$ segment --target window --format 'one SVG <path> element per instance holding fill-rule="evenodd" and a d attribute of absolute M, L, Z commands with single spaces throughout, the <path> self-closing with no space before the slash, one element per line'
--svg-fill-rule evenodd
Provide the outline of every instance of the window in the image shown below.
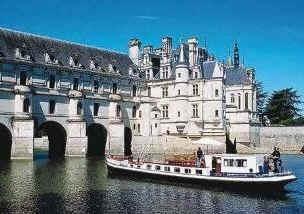
<path fill-rule="evenodd" d="M 55 100 L 50 100 L 49 103 L 49 114 L 54 114 L 55 110 Z"/>
<path fill-rule="evenodd" d="M 180 117 L 181 114 L 179 110 L 177 113 L 178 113 L 178 117 Z"/>
<path fill-rule="evenodd" d="M 202 175 L 202 170 L 198 169 L 196 169 L 196 174 L 201 175 Z"/>
<path fill-rule="evenodd" d="M 146 79 L 149 80 L 150 78 L 150 73 L 148 69 L 146 72 Z"/>
<path fill-rule="evenodd" d="M 138 133 L 140 134 L 141 131 L 140 124 L 137 125 Z"/>
<path fill-rule="evenodd" d="M 193 85 L 193 95 L 196 95 L 197 97 L 198 93 L 198 85 L 196 84 L 197 85 Z"/>
<path fill-rule="evenodd" d="M 232 159 L 224 159 L 224 166 L 226 166 L 233 167 L 234 165 L 234 160 Z"/>
<path fill-rule="evenodd" d="M 82 113 L 82 104 L 83 103 L 79 102 L 77 104 L 77 115 L 81 115 Z"/>
<path fill-rule="evenodd" d="M 151 97 L 151 87 L 148 87 L 148 97 Z"/>
<path fill-rule="evenodd" d="M 153 116 L 156 118 L 159 116 L 156 114 Z"/>
<path fill-rule="evenodd" d="M 219 90 L 217 89 L 215 89 L 215 95 L 216 97 L 219 96 Z"/>
<path fill-rule="evenodd" d="M 94 80 L 93 89 L 94 93 L 98 93 L 99 86 L 99 82 L 96 80 Z"/>
<path fill-rule="evenodd" d="M 139 115 L 138 115 L 140 119 L 142 116 L 142 111 L 139 111 Z"/>
<path fill-rule="evenodd" d="M 238 109 L 241 109 L 241 96 L 242 95 L 238 94 Z"/>
<path fill-rule="evenodd" d="M 156 124 L 158 123 L 155 123 L 155 127 L 156 129 L 158 125 Z"/>
<path fill-rule="evenodd" d="M 198 104 L 193 104 L 192 106 L 193 110 L 193 114 L 192 117 L 198 117 Z"/>
<path fill-rule="evenodd" d="M 120 117 L 121 115 L 121 109 L 120 105 L 117 105 L 116 108 L 116 117 Z"/>
<path fill-rule="evenodd" d="M 112 93 L 115 94 L 117 93 L 117 83 L 113 83 L 112 88 Z"/>
<path fill-rule="evenodd" d="M 248 93 L 245 93 L 245 109 L 248 109 Z"/>
<path fill-rule="evenodd" d="M 247 160 L 241 159 L 237 159 L 236 162 L 236 166 L 239 167 L 246 167 L 247 165 Z"/>
<path fill-rule="evenodd" d="M 162 168 L 158 165 L 156 165 L 155 168 L 155 170 L 160 170 Z"/>
<path fill-rule="evenodd" d="M 187 168 L 186 169 L 185 167 L 184 172 L 187 174 L 191 173 L 191 169 Z"/>
<path fill-rule="evenodd" d="M 179 167 L 175 167 L 174 169 L 174 173 L 175 172 L 179 173 L 180 172 L 180 168 Z"/>
<path fill-rule="evenodd" d="M 181 73 L 178 73 L 178 78 L 182 77 L 181 76 Z"/>
<path fill-rule="evenodd" d="M 98 116 L 99 108 L 100 104 L 98 103 L 94 103 L 93 112 L 94 116 Z"/>
<path fill-rule="evenodd" d="M 162 105 L 162 112 L 163 118 L 168 118 L 168 105 L 164 105 L 163 107 Z"/>
<path fill-rule="evenodd" d="M 133 106 L 132 109 L 132 117 L 135 118 L 136 118 L 136 113 L 137 109 L 136 106 Z"/>
<path fill-rule="evenodd" d="M 20 72 L 20 85 L 25 85 L 23 86 L 27 85 L 27 73 L 25 71 L 21 71 L 23 72 Z"/>
<path fill-rule="evenodd" d="M 136 124 L 133 124 L 133 130 L 136 130 Z"/>
<path fill-rule="evenodd" d="M 151 170 L 152 166 L 149 164 L 145 166 L 147 167 L 146 168 L 149 170 Z"/>
<path fill-rule="evenodd" d="M 74 78 L 73 81 L 73 90 L 78 90 L 79 86 L 79 79 L 78 78 Z"/>
<path fill-rule="evenodd" d="M 178 95 L 180 95 L 180 91 L 181 92 L 179 88 L 178 90 Z"/>
<path fill-rule="evenodd" d="M 231 94 L 231 103 L 234 103 L 235 101 L 235 99 L 234 94 Z"/>
<path fill-rule="evenodd" d="M 27 112 L 28 114 L 30 107 L 30 102 L 29 98 L 25 98 L 23 102 L 23 112 Z"/>
<path fill-rule="evenodd" d="M 55 75 L 51 74 L 49 77 L 49 88 L 53 88 L 51 89 L 55 88 Z"/>
<path fill-rule="evenodd" d="M 164 171 L 170 172 L 170 167 L 166 166 L 164 167 Z"/>
<path fill-rule="evenodd" d="M 136 96 L 137 88 L 134 84 L 132 90 L 132 96 L 135 97 Z"/>
<path fill-rule="evenodd" d="M 195 79 L 199 78 L 198 77 L 198 73 L 197 72 L 193 73 L 195 74 Z"/>
<path fill-rule="evenodd" d="M 163 97 L 168 97 L 168 87 L 163 87 L 162 90 L 162 97 L 165 98 Z"/>
<path fill-rule="evenodd" d="M 219 111 L 217 110 L 215 110 L 215 117 L 218 117 L 219 115 Z"/>

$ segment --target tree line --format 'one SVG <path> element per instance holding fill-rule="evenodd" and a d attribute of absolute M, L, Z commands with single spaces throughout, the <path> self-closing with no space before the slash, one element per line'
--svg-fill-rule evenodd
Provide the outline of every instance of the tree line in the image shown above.
<path fill-rule="evenodd" d="M 285 88 L 280 90 L 276 90 L 269 94 L 264 91 L 262 82 L 257 82 L 256 85 L 257 109 L 257 112 L 261 122 L 265 125 L 265 123 L 270 122 L 271 124 L 291 126 L 297 126 L 304 125 L 304 117 L 303 112 L 301 108 L 302 100 L 301 102 L 301 97 L 295 89 L 291 88 Z"/>

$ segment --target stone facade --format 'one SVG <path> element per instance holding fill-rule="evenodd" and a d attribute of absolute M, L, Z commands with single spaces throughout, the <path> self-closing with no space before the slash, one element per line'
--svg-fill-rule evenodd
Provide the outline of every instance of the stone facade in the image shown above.
<path fill-rule="evenodd" d="M 150 139 L 155 136 L 176 135 L 192 138 L 211 138 L 224 142 L 226 132 L 244 142 L 249 142 L 250 138 L 249 133 L 250 125 L 255 119 L 255 102 L 254 71 L 239 64 L 238 49 L 235 50 L 234 65 L 229 61 L 223 64 L 209 54 L 207 49 L 199 47 L 197 39 L 191 38 L 174 50 L 171 37 L 162 38 L 162 48 L 153 49 L 150 45 L 141 49 L 141 41 L 134 39 L 129 41 L 129 55 L 82 45 L 4 29 L 0 29 L 0 135 L 6 138 L 3 144 L 10 145 L 11 158 L 32 158 L 34 148 L 48 148 L 54 156 L 84 156 L 95 150 L 90 148 L 90 143 L 95 144 L 97 150 L 110 150 L 118 154 L 129 154 L 132 140 L 138 145 L 138 139 Z M 97 146 L 103 143 L 103 148 Z"/>

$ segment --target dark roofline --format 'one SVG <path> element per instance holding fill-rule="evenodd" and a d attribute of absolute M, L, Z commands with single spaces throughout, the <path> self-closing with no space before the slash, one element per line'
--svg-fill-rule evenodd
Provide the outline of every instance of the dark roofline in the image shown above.
<path fill-rule="evenodd" d="M 22 35 L 34 37 L 44 39 L 51 41 L 60 42 L 66 44 L 74 45 L 78 46 L 83 47 L 94 49 L 98 49 L 97 50 L 106 52 L 119 54 L 124 55 L 128 55 L 127 53 L 121 52 L 111 49 L 103 48 L 89 45 L 75 42 L 74 41 L 70 41 L 62 39 L 60 39 L 43 35 L 36 34 L 32 33 L 15 30 L 7 28 L 1 27 L 0 26 L 0 30 L 6 31 L 14 33 L 22 34 Z"/>

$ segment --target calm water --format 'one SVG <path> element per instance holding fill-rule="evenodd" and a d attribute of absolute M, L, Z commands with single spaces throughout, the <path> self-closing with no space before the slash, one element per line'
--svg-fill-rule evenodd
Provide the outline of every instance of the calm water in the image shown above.
<path fill-rule="evenodd" d="M 232 213 L 304 213 L 304 156 L 284 156 L 283 159 L 287 167 L 294 170 L 299 180 L 292 184 L 288 185 L 285 193 L 276 194 L 274 189 L 273 196 L 268 196 L 256 194 L 242 194 L 217 190 L 208 190 L 192 186 L 162 184 L 145 180 L 138 181 L 125 178 L 108 178 L 104 160 L 73 158 L 68 158 L 62 161 L 50 161 L 46 159 L 40 159 L 33 161 L 14 161 L 0 164 L 0 213 L 7 213 Z"/>

